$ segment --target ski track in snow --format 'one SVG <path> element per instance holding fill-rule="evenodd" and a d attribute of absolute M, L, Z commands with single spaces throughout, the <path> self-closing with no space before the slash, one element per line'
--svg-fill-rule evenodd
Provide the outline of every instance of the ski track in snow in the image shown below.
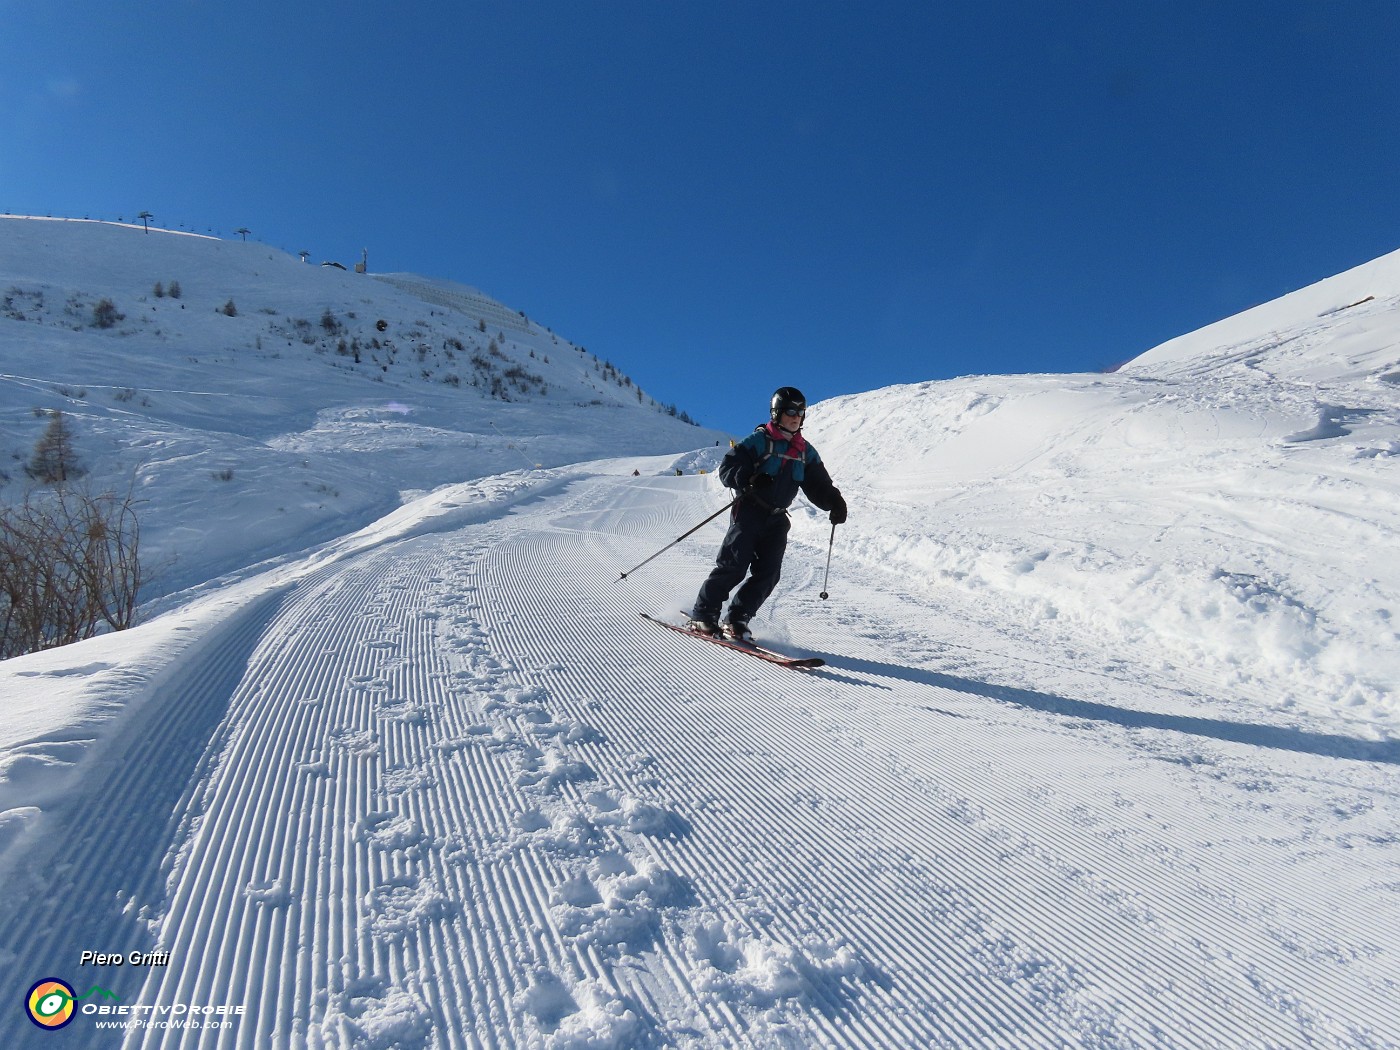
<path fill-rule="evenodd" d="M 1088 675 L 1074 697 L 986 684 L 967 662 L 975 646 L 950 618 L 946 638 L 919 638 L 862 615 L 862 583 L 843 580 L 837 601 L 813 603 L 826 550 L 795 545 L 780 593 L 757 626 L 777 642 L 790 630 L 831 665 L 795 673 L 660 631 L 635 614 L 675 615 L 705 573 L 720 526 L 620 585 L 617 573 L 709 513 L 715 497 L 706 479 L 583 476 L 560 493 L 483 522 L 400 540 L 325 567 L 250 606 L 163 684 L 119 742 L 125 759 L 96 767 L 54 825 L 62 828 L 0 906 L 0 952 L 28 972 L 69 972 L 82 950 L 168 950 L 170 966 L 99 973 L 129 1004 L 242 1004 L 244 1016 L 222 1031 L 69 1029 L 68 1045 L 147 1047 L 450 1047 L 815 1046 L 852 1047 L 1400 1047 L 1400 803 L 1394 754 L 1352 761 L 1341 743 L 1296 730 L 1237 726 L 1186 708 L 1180 693 Z M 59 1038 L 35 1033 L 12 1011 L 0 1025 L 7 1046 Z M 45 894 L 47 875 L 61 875 L 69 896 Z M 1347 866 L 1319 842 L 1346 839 Z"/>

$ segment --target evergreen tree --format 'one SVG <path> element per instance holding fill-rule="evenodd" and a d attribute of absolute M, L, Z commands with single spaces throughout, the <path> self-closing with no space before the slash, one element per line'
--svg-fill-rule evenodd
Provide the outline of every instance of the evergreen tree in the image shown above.
<path fill-rule="evenodd" d="M 55 485 L 83 476 L 85 471 L 79 463 L 73 444 L 72 432 L 62 412 L 55 411 L 34 450 L 29 463 L 25 468 L 28 475 L 44 484 Z"/>

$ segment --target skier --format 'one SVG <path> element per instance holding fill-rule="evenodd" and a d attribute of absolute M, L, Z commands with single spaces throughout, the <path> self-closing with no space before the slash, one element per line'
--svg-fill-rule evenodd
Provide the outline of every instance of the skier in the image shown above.
<path fill-rule="evenodd" d="M 722 484 L 741 493 L 731 511 L 731 523 L 719 551 L 714 569 L 701 587 L 687 625 L 692 631 L 747 642 L 754 640 L 748 624 L 778 583 L 790 525 L 787 510 L 800 489 L 836 525 L 847 521 L 847 507 L 815 449 L 801 435 L 807 408 L 805 396 L 794 387 L 782 387 L 773 394 L 770 404 L 770 421 L 728 450 L 718 470 Z M 720 609 L 740 580 L 723 625 L 719 624 Z"/>

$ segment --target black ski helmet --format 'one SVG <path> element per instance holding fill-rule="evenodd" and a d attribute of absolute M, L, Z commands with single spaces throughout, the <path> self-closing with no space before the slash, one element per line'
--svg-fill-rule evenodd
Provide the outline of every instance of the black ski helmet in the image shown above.
<path fill-rule="evenodd" d="M 807 409 L 806 399 L 800 390 L 793 387 L 781 387 L 773 394 L 770 404 L 770 418 L 773 423 L 778 423 L 785 411 L 795 411 L 805 416 Z"/>

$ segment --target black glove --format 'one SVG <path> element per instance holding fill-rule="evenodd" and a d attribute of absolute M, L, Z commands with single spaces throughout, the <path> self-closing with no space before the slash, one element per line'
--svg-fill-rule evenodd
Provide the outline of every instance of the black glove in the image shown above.
<path fill-rule="evenodd" d="M 774 477 L 764 471 L 757 471 L 751 477 L 748 484 L 749 490 L 759 490 L 765 488 L 773 483 Z"/>
<path fill-rule="evenodd" d="M 847 507 L 843 498 L 838 493 L 834 499 L 832 508 L 829 514 L 829 519 L 833 525 L 839 525 L 847 522 Z"/>

